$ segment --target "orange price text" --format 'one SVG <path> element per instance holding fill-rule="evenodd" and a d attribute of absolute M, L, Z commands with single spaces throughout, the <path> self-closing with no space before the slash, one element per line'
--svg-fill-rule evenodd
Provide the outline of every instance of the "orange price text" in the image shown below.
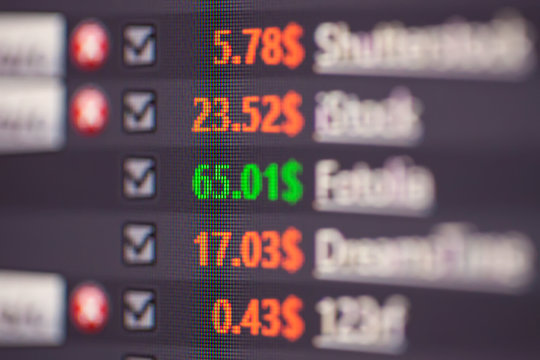
<path fill-rule="evenodd" d="M 304 264 L 304 254 L 299 245 L 302 240 L 302 233 L 294 227 L 290 227 L 282 233 L 273 230 L 260 232 L 248 231 L 244 233 L 237 249 L 229 249 L 232 236 L 232 232 L 200 232 L 194 242 L 198 248 L 199 258 L 199 267 L 205 267 L 209 266 L 222 267 L 226 266 L 235 267 L 271 269 L 283 269 L 290 273 L 296 273 Z M 209 246 L 216 243 L 218 246 Z"/>
<path fill-rule="evenodd" d="M 295 69 L 302 63 L 305 57 L 305 51 L 304 47 L 300 41 L 304 32 L 303 27 L 293 21 L 281 29 L 278 27 L 256 28 L 248 28 L 242 29 L 242 36 L 249 37 L 247 49 L 233 49 L 229 38 L 233 35 L 231 29 L 221 29 L 214 32 L 213 42 L 218 54 L 214 57 L 213 61 L 215 65 L 224 65 L 228 64 L 239 65 L 254 65 L 259 57 L 264 65 L 271 66 L 284 65 L 290 69 Z"/>
<path fill-rule="evenodd" d="M 304 321 L 300 313 L 303 308 L 303 301 L 295 295 L 290 295 L 282 302 L 276 298 L 251 299 L 239 323 L 233 325 L 233 309 L 229 299 L 219 299 L 214 302 L 211 316 L 214 329 L 218 334 L 231 334 L 235 335 L 246 334 L 253 336 L 260 336 L 273 338 L 282 337 L 292 342 L 296 341 L 304 335 L 305 325 Z"/>
<path fill-rule="evenodd" d="M 304 127 L 305 122 L 304 118 L 299 109 L 302 104 L 302 96 L 295 91 L 291 90 L 282 97 L 278 95 L 246 96 L 242 98 L 242 114 L 250 119 L 246 122 L 239 122 L 233 121 L 229 116 L 230 105 L 229 98 L 225 97 L 207 98 L 209 97 L 198 97 L 194 98 L 194 106 L 199 108 L 199 113 L 193 124 L 191 131 L 195 133 L 215 132 L 270 133 L 276 134 L 283 133 L 291 137 L 298 135 Z"/>

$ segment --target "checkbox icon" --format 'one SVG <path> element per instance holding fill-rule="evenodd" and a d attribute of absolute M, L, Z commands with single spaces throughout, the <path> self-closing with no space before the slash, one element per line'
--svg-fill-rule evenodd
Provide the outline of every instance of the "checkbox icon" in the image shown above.
<path fill-rule="evenodd" d="M 131 289 L 124 292 L 123 297 L 123 321 L 124 329 L 128 331 L 151 331 L 155 329 L 156 325 L 156 297 L 154 291 L 150 290 Z"/>
<path fill-rule="evenodd" d="M 124 360 L 156 360 L 155 357 L 146 355 L 128 355 L 124 357 Z"/>
<path fill-rule="evenodd" d="M 157 112 L 156 97 L 155 93 L 152 91 L 138 91 L 128 91 L 124 93 L 123 100 L 123 127 L 126 133 L 142 133 L 155 131 L 156 127 L 156 116 Z"/>
<path fill-rule="evenodd" d="M 123 36 L 123 60 L 125 65 L 129 67 L 150 66 L 156 64 L 157 50 L 156 29 L 154 25 L 144 24 L 132 24 L 124 27 Z"/>
<path fill-rule="evenodd" d="M 134 266 L 150 265 L 154 264 L 156 260 L 156 228 L 154 224 L 132 223 L 124 224 L 123 231 L 123 260 L 126 265 L 136 265 Z"/>
<path fill-rule="evenodd" d="M 124 160 L 123 165 L 123 196 L 129 199 L 147 199 L 152 198 L 156 195 L 157 177 L 156 163 L 155 159 L 147 157 L 131 157 Z"/>

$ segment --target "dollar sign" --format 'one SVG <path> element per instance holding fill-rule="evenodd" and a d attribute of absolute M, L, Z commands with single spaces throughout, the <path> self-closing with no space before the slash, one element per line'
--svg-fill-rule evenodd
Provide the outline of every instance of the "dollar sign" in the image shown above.
<path fill-rule="evenodd" d="M 304 255 L 302 251 L 298 245 L 302 240 L 302 234 L 299 230 L 294 227 L 290 227 L 282 234 L 282 247 L 284 252 L 286 256 L 282 263 L 282 268 L 288 272 L 293 273 L 299 270 L 302 266 L 304 262 Z"/>
<path fill-rule="evenodd" d="M 298 177 L 302 172 L 303 168 L 301 163 L 293 159 L 289 159 L 282 167 L 281 175 L 282 181 L 286 184 L 287 188 L 283 191 L 282 195 L 282 199 L 292 205 L 298 202 L 303 196 L 303 185 Z"/>
<path fill-rule="evenodd" d="M 283 60 L 283 64 L 287 66 L 288 68 L 293 69 L 297 67 L 301 64 L 304 59 L 305 55 L 305 51 L 303 46 L 299 40 L 303 35 L 303 28 L 296 23 L 292 22 L 287 25 L 284 29 L 282 35 L 282 43 L 285 48 L 286 52 Z"/>
<path fill-rule="evenodd" d="M 282 315 L 285 323 L 282 327 L 281 333 L 283 337 L 292 342 L 297 340 L 303 335 L 305 328 L 305 324 L 303 319 L 300 315 L 300 311 L 301 311 L 303 307 L 303 303 L 301 299 L 294 295 L 289 295 L 282 304 Z"/>
<path fill-rule="evenodd" d="M 282 129 L 289 137 L 293 137 L 302 131 L 305 121 L 303 116 L 299 110 L 299 108 L 302 104 L 302 99 L 301 95 L 294 91 L 290 91 L 283 97 L 283 114 L 288 121 L 282 125 Z"/>

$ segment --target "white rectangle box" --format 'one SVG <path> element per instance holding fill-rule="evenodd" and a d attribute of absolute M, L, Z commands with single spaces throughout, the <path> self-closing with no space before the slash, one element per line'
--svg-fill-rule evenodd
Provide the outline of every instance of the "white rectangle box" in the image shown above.
<path fill-rule="evenodd" d="M 61 345 L 65 339 L 66 297 L 66 289 L 65 280 L 60 276 L 55 274 L 6 271 L 0 271 L 0 346 L 54 346 Z"/>
<path fill-rule="evenodd" d="M 52 76 L 63 76 L 65 72 L 66 30 L 66 22 L 62 14 L 52 13 L 0 13 L 0 75 L 29 75 Z"/>
<path fill-rule="evenodd" d="M 49 79 L 18 79 L 10 78 L 0 81 L 0 154 L 9 153 L 55 151 L 60 149 L 64 145 L 65 139 L 65 87 L 59 80 Z"/>

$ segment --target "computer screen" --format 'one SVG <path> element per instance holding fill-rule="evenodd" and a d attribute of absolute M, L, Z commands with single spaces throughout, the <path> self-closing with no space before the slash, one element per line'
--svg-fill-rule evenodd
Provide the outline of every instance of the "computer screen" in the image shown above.
<path fill-rule="evenodd" d="M 540 359 L 540 297 L 538 255 L 540 236 L 540 75 L 538 71 L 540 4 L 537 0 L 432 1 L 424 0 L 278 0 L 226 1 L 162 0 L 0 0 L 0 360 L 176 360 L 180 359 L 293 360 L 493 360 Z"/>

